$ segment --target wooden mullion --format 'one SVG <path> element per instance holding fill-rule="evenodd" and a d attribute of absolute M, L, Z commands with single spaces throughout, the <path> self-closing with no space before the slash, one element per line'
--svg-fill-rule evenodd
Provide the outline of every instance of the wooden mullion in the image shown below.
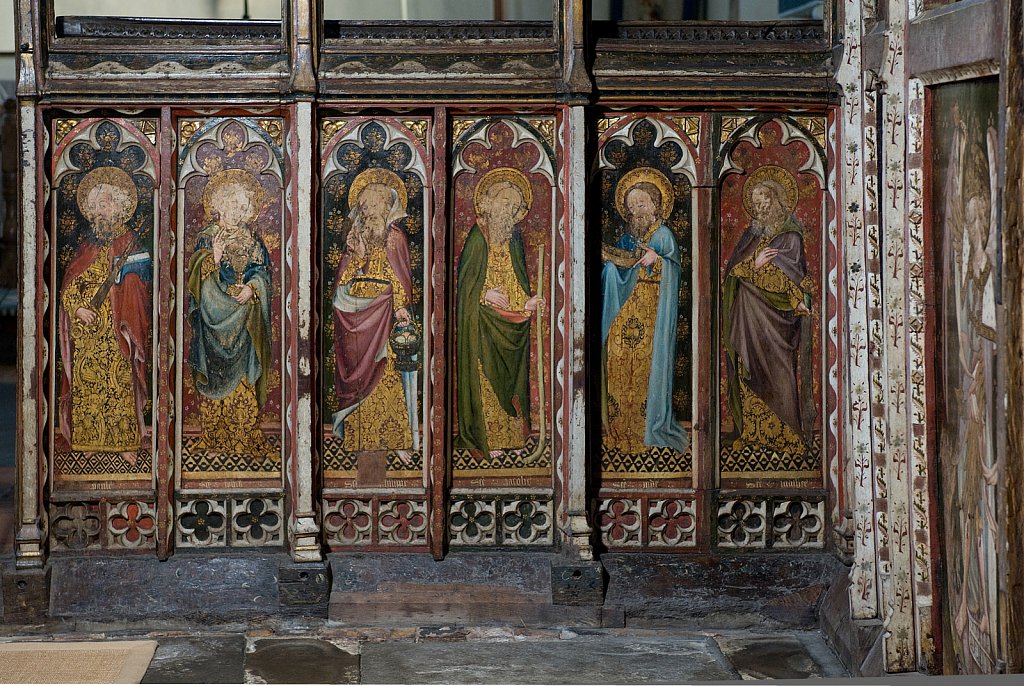
<path fill-rule="evenodd" d="M 431 384 L 429 391 L 431 400 L 429 416 L 432 420 L 428 427 L 430 433 L 429 452 L 427 456 L 429 504 L 429 545 L 432 556 L 438 560 L 443 559 L 447 547 L 448 455 L 450 450 L 448 412 L 452 399 L 446 366 L 454 357 L 448 335 L 448 313 L 454 311 L 452 300 L 453 290 L 450 285 L 447 254 L 448 176 L 448 110 L 439 105 L 434 110 L 431 132 L 432 158 L 431 196 L 432 202 L 430 256 L 430 288 L 426 290 L 431 298 L 430 336 L 432 353 L 429 358 Z"/>
<path fill-rule="evenodd" d="M 165 334 L 157 337 L 159 341 L 157 387 L 158 394 L 157 419 L 153 427 L 157 434 L 157 448 L 154 457 L 157 469 L 156 499 L 157 527 L 157 557 L 164 561 L 170 556 L 173 546 L 173 523 L 174 473 L 170 462 L 174 460 L 173 439 L 174 426 L 171 421 L 172 375 L 174 371 L 170 335 L 175 309 L 171 285 L 174 279 L 174 267 L 178 256 L 172 261 L 171 242 L 177 233 L 173 229 L 173 198 L 171 181 L 174 167 L 172 144 L 177 139 L 170 108 L 165 106 L 161 111 L 159 133 L 160 171 L 159 224 L 161 228 L 158 241 L 153 250 L 159 254 L 158 269 L 159 296 L 157 305 L 158 331 Z"/>

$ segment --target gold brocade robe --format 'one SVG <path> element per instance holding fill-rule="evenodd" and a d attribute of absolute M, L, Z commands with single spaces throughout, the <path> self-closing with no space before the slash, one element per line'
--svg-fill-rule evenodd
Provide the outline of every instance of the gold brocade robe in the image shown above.
<path fill-rule="evenodd" d="M 107 296 L 96 312 L 97 317 L 93 324 L 83 323 L 75 314 L 79 308 L 91 309 L 90 301 L 108 276 L 110 260 L 109 248 L 104 247 L 86 270 L 70 281 L 61 294 L 62 304 L 70 319 L 70 331 L 75 347 L 73 361 L 71 395 L 71 420 L 73 428 L 72 451 L 130 452 L 139 450 L 141 440 L 136 412 L 131 363 L 120 351 L 112 311 L 111 298 Z"/>
<path fill-rule="evenodd" d="M 607 363 L 608 413 L 606 447 L 632 454 L 646 452 L 645 436 L 648 389 L 646 381 L 651 374 L 655 325 L 662 273 L 662 262 L 659 258 L 650 270 L 642 269 L 634 289 L 613 321 L 607 340 Z M 649 243 L 653 234 L 660 226 L 655 224 L 645 235 L 643 244 Z"/>

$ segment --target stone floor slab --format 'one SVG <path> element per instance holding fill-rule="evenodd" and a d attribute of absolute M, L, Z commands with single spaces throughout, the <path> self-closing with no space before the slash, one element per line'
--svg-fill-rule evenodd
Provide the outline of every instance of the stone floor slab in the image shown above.
<path fill-rule="evenodd" d="M 244 656 L 246 641 L 244 634 L 223 636 L 199 636 L 159 638 L 157 651 L 141 683 L 165 683 L 169 684 L 184 683 L 242 683 L 244 676 Z"/>
<path fill-rule="evenodd" d="M 729 665 L 711 638 L 623 638 L 581 635 L 566 640 L 476 641 L 449 643 L 392 643 L 364 644 L 361 649 L 362 683 L 451 683 L 592 684 L 615 683 L 651 684 L 736 679 L 740 675 Z"/>
<path fill-rule="evenodd" d="M 758 680 L 769 679 L 794 679 L 848 676 L 841 664 L 821 638 L 817 636 L 818 643 L 813 642 L 815 637 L 791 634 L 769 636 L 719 635 L 714 637 L 725 656 L 744 679 Z"/>
<path fill-rule="evenodd" d="M 848 671 L 841 660 L 820 631 L 793 632 L 795 636 L 800 639 L 808 653 L 820 668 L 824 678 L 839 678 L 852 676 Z"/>
<path fill-rule="evenodd" d="M 282 684 L 359 684 L 360 668 L 359 656 L 343 650 L 329 641 L 310 638 L 268 638 L 255 641 L 245 660 L 246 683 Z"/>

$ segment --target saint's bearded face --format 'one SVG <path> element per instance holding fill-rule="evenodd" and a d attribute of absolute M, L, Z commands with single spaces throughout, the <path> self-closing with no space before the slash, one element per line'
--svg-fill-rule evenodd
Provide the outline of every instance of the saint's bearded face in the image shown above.
<path fill-rule="evenodd" d="M 108 184 L 100 183 L 89 192 L 81 209 L 82 213 L 89 223 L 96 238 L 104 243 L 124 233 L 124 223 L 128 218 L 126 214 L 131 201 L 127 193 L 118 187 Z"/>
<path fill-rule="evenodd" d="M 650 228 L 659 220 L 658 213 L 659 208 L 652 197 L 644 189 L 634 188 L 627 193 L 625 203 L 627 210 L 629 227 L 632 234 L 642 238 Z"/>
<path fill-rule="evenodd" d="M 391 210 L 391 192 L 389 188 L 381 184 L 368 184 L 359 196 L 358 203 L 358 211 L 353 215 L 354 229 L 359 231 L 369 246 L 374 247 L 380 247 L 384 245 L 388 231 L 388 216 Z"/>
<path fill-rule="evenodd" d="M 486 227 L 490 241 L 494 243 L 506 243 L 510 240 L 515 224 L 516 217 L 520 214 L 524 204 L 522 196 L 518 189 L 508 183 L 498 183 L 485 195 L 479 211 L 481 223 Z"/>
<path fill-rule="evenodd" d="M 751 192 L 751 210 L 757 227 L 765 229 L 776 229 L 786 221 L 786 212 L 775 192 L 768 185 L 759 185 Z"/>

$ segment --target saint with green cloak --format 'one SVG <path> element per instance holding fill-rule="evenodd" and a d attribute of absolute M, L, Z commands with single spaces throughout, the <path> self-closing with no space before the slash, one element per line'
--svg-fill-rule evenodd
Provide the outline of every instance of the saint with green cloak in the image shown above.
<path fill-rule="evenodd" d="M 455 447 L 497 456 L 506 451 L 518 451 L 525 448 L 530 425 L 530 321 L 543 306 L 543 299 L 532 293 L 527 274 L 524 244 L 518 225 L 528 213 L 532 200 L 531 184 L 521 171 L 510 168 L 499 168 L 488 172 L 478 184 L 474 196 L 477 221 L 468 234 L 458 262 L 456 290 L 456 349 L 458 434 L 455 439 Z"/>

